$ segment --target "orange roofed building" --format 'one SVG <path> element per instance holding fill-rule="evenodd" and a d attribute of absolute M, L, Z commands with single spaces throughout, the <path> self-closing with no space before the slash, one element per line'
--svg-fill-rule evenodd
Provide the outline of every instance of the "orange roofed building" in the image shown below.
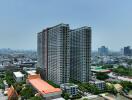
<path fill-rule="evenodd" d="M 12 85 L 11 87 L 7 89 L 8 100 L 18 100 L 18 95 L 16 91 Z"/>
<path fill-rule="evenodd" d="M 47 83 L 46 81 L 42 80 L 39 74 L 35 74 L 37 75 L 29 75 L 27 81 L 27 83 L 31 84 L 37 91 L 39 93 L 47 100 L 51 100 L 52 99 L 61 97 L 62 92 L 60 88 L 55 88 Z"/>

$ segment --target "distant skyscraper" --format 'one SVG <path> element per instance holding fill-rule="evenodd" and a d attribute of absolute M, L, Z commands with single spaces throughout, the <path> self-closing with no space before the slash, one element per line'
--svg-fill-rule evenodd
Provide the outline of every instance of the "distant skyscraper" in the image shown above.
<path fill-rule="evenodd" d="M 130 46 L 124 47 L 124 48 L 123 52 L 124 50 L 124 55 L 127 56 L 131 56 L 132 54 L 132 50 Z"/>
<path fill-rule="evenodd" d="M 120 55 L 124 55 L 124 48 L 121 48 L 120 51 Z"/>
<path fill-rule="evenodd" d="M 104 46 L 101 46 L 101 48 L 98 48 L 98 52 L 100 56 L 107 56 L 108 54 L 108 48 Z"/>
<path fill-rule="evenodd" d="M 57 84 L 65 83 L 69 82 L 69 80 L 70 78 L 81 82 L 85 82 L 89 81 L 90 77 L 90 71 L 91 45 L 91 28 L 89 27 L 83 27 L 78 29 L 72 30 L 71 31 L 68 24 L 60 24 L 53 27 L 48 28 L 39 33 L 38 34 L 38 65 L 42 70 L 43 75 L 45 79 L 50 80 Z"/>

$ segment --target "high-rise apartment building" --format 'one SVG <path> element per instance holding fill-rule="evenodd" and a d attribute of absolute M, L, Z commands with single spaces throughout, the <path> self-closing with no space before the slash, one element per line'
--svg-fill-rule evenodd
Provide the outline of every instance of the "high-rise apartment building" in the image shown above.
<path fill-rule="evenodd" d="M 89 27 L 84 27 L 73 30 L 70 29 L 68 24 L 60 24 L 53 27 L 48 28 L 39 33 L 38 34 L 38 65 L 42 70 L 43 75 L 45 79 L 50 80 L 57 84 L 65 83 L 69 82 L 70 78 L 81 82 L 88 82 L 90 78 L 90 71 L 91 45 L 91 28 Z"/>
<path fill-rule="evenodd" d="M 71 69 L 70 73 L 71 79 L 76 80 L 82 82 L 88 82 L 90 79 L 90 74 L 91 76 L 90 71 L 91 51 L 91 29 L 88 27 L 83 27 L 81 28 L 80 28 L 72 30 L 69 32 L 70 36 L 70 71 Z"/>
<path fill-rule="evenodd" d="M 64 83 L 68 82 L 69 81 L 70 73 L 70 59 L 68 59 L 70 52 L 68 41 L 69 41 L 68 37 L 69 37 L 67 33 L 68 33 L 69 29 L 69 25 L 67 24 L 60 24 L 53 27 L 48 28 L 39 33 L 38 34 L 38 65 L 41 67 L 42 71 L 42 76 L 44 76 L 43 78 L 50 80 L 57 84 Z"/>
<path fill-rule="evenodd" d="M 98 47 L 98 54 L 101 56 L 107 56 L 109 52 L 107 47 L 103 46 L 102 45 L 99 49 Z"/>
<path fill-rule="evenodd" d="M 130 46 L 126 46 L 128 47 L 124 47 L 124 51 L 123 52 L 125 56 L 131 56 L 132 54 L 132 50 Z"/>

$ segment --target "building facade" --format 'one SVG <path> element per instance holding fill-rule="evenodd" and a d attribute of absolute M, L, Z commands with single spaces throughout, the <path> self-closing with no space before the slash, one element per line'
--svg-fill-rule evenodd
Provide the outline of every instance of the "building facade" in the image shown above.
<path fill-rule="evenodd" d="M 43 32 L 39 32 L 37 35 L 37 56 L 38 54 L 37 58 L 38 62 L 37 64 L 39 68 L 40 66 L 41 70 L 41 74 L 42 78 L 47 79 L 46 69 L 47 71 L 47 69 L 45 65 L 46 64 L 45 59 L 47 57 L 46 53 L 47 54 L 46 52 L 47 48 L 46 49 L 47 44 L 44 42 L 46 42 L 45 39 L 46 37 L 44 33 L 46 31 L 41 31 Z"/>
<path fill-rule="evenodd" d="M 109 52 L 107 47 L 103 46 L 102 45 L 99 49 L 98 47 L 98 54 L 101 56 L 107 56 Z"/>
<path fill-rule="evenodd" d="M 73 30 L 69 32 L 70 36 L 70 70 L 71 70 L 70 74 L 70 78 L 74 80 L 76 80 L 82 82 L 88 82 L 90 80 L 91 70 L 90 72 L 91 52 L 91 31 L 90 27 L 83 27 L 81 28 L 80 28 Z"/>
<path fill-rule="evenodd" d="M 78 91 L 78 85 L 77 85 L 70 83 L 64 83 L 66 84 L 61 84 L 60 87 L 64 92 L 66 92 L 72 96 L 77 95 Z"/>
<path fill-rule="evenodd" d="M 13 76 L 16 82 L 20 82 L 24 80 L 24 74 L 23 74 L 20 72 L 13 72 Z"/>
<path fill-rule="evenodd" d="M 122 52 L 124 52 L 124 56 L 131 56 L 132 54 L 132 50 L 130 46 L 126 46 L 128 47 L 124 47 L 124 51 Z"/>
<path fill-rule="evenodd" d="M 94 85 L 100 90 L 104 90 L 105 88 L 105 82 L 104 81 L 96 80 L 92 80 L 94 81 L 90 81 L 90 84 Z"/>
<path fill-rule="evenodd" d="M 70 29 L 68 24 L 60 24 L 46 29 L 39 33 L 38 34 L 38 66 L 43 70 L 42 72 L 45 79 L 50 80 L 57 84 L 68 83 L 70 78 L 75 80 L 83 82 L 87 82 L 90 78 L 90 71 L 91 45 L 91 28 L 89 27 L 83 27 L 78 29 L 72 30 Z"/>

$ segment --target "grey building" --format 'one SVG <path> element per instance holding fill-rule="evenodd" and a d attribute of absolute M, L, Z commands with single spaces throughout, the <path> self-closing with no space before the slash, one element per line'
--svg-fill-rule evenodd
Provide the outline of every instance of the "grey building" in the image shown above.
<path fill-rule="evenodd" d="M 48 28 L 39 33 L 38 34 L 38 65 L 42 70 L 42 77 L 43 75 L 45 79 L 50 80 L 57 84 L 65 83 L 69 82 L 69 80 L 70 78 L 78 81 L 85 82 L 89 81 L 90 77 L 90 67 L 91 49 L 91 28 L 89 27 L 83 27 L 78 29 L 72 30 L 70 29 L 68 24 L 60 24 L 53 27 Z"/>
<path fill-rule="evenodd" d="M 124 51 L 123 52 L 125 56 L 131 56 L 132 54 L 132 50 L 130 46 L 126 46 L 128 47 L 124 47 Z"/>
<path fill-rule="evenodd" d="M 42 78 L 47 79 L 46 69 L 47 71 L 47 69 L 45 65 L 46 64 L 45 61 L 45 57 L 47 56 L 46 53 L 47 55 L 46 50 L 48 50 L 44 47 L 46 47 L 45 40 L 46 36 L 45 38 L 44 34 L 45 36 L 44 31 L 43 31 L 37 34 L 37 65 L 42 69 L 41 72 L 42 70 L 41 74 Z"/>
<path fill-rule="evenodd" d="M 53 27 L 48 28 L 39 33 L 38 34 L 38 65 L 42 70 L 42 77 L 43 75 L 45 79 L 50 80 L 57 84 L 64 83 L 68 82 L 69 81 L 70 73 L 70 61 L 69 57 L 70 51 L 68 41 L 69 41 L 68 37 L 69 25 L 67 24 L 60 24 Z"/>
<path fill-rule="evenodd" d="M 77 95 L 78 91 L 78 85 L 76 85 L 72 83 L 64 83 L 66 84 L 61 84 L 60 87 L 64 92 L 66 92 L 72 96 Z"/>
<path fill-rule="evenodd" d="M 70 78 L 74 80 L 76 80 L 82 82 L 88 82 L 90 79 L 91 72 L 90 68 L 91 56 L 91 28 L 89 27 L 84 27 L 80 28 L 77 29 L 73 30 L 72 30 L 69 32 L 70 36 L 70 70 L 71 70 L 70 74 Z"/>
<path fill-rule="evenodd" d="M 105 82 L 103 81 L 97 80 L 93 80 L 89 82 L 90 84 L 94 85 L 100 90 L 104 90 L 105 88 Z"/>
<path fill-rule="evenodd" d="M 109 52 L 107 47 L 103 46 L 102 45 L 99 49 L 98 47 L 98 54 L 101 56 L 108 56 L 108 54 Z"/>

